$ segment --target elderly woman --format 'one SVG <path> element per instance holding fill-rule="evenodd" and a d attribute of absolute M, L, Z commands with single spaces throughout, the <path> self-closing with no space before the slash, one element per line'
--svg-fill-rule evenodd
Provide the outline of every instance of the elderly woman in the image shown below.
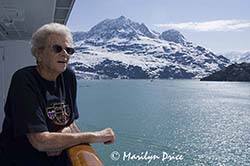
<path fill-rule="evenodd" d="M 71 34 L 69 30 L 66 26 L 56 23 L 51 23 L 43 26 L 36 31 L 32 37 L 32 53 L 36 59 L 37 65 L 23 68 L 19 70 L 13 75 L 5 107 L 5 117 L 3 125 L 3 129 L 1 135 L 1 154 L 2 160 L 0 164 L 4 166 L 10 165 L 21 166 L 27 166 L 31 165 L 38 166 L 63 166 L 68 164 L 67 156 L 64 149 L 83 143 L 104 143 L 106 144 L 113 143 L 115 138 L 114 132 L 109 128 L 100 131 L 92 132 L 81 132 L 74 122 L 78 117 L 78 112 L 76 102 L 76 90 L 77 88 L 75 75 L 73 71 L 67 67 L 70 57 L 74 52 L 72 45 L 73 43 Z"/>

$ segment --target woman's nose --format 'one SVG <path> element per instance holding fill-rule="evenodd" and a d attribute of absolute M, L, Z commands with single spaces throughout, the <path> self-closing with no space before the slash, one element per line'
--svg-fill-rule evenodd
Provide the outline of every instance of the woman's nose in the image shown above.
<path fill-rule="evenodd" d="M 69 55 L 65 49 L 63 49 L 61 53 L 62 55 L 68 57 L 66 58 L 70 57 L 70 53 Z"/>

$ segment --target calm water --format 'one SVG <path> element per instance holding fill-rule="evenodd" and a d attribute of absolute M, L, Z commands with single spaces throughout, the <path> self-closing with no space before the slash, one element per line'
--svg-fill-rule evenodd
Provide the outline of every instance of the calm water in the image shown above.
<path fill-rule="evenodd" d="M 112 127 L 117 135 L 116 143 L 112 145 L 97 144 L 93 146 L 106 166 L 117 165 L 131 166 L 144 165 L 150 165 L 154 166 L 165 165 L 208 165 L 245 166 L 250 165 L 250 83 L 222 82 L 203 82 L 192 80 L 157 80 L 153 81 L 145 80 L 92 80 L 90 81 L 82 80 L 78 82 L 78 105 L 81 118 L 78 121 L 80 128 L 87 131 L 99 130 L 105 127 Z M 119 160 L 112 160 L 110 156 L 113 151 L 116 151 L 112 157 Z M 177 158 L 170 160 L 166 154 Z M 155 158 L 150 161 L 150 156 Z M 176 159 L 182 155 L 183 158 Z"/>

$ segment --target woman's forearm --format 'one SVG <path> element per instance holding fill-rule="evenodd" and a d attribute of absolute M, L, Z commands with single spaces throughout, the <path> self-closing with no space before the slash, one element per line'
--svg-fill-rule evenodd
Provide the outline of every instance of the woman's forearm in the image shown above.
<path fill-rule="evenodd" d="M 94 133 L 89 132 L 81 133 L 67 133 L 49 132 L 41 132 L 43 133 L 38 133 L 28 134 L 28 138 L 33 147 L 40 151 L 60 151 L 75 145 L 83 143 L 92 143 L 94 139 Z"/>
<path fill-rule="evenodd" d="M 51 151 L 60 151 L 78 144 L 87 143 L 97 143 L 111 141 L 113 142 L 115 138 L 113 130 L 110 128 L 95 132 L 88 132 L 72 133 L 68 133 L 48 132 L 35 133 L 27 134 L 28 138 L 33 147 L 40 151 L 46 151 L 44 152 Z"/>

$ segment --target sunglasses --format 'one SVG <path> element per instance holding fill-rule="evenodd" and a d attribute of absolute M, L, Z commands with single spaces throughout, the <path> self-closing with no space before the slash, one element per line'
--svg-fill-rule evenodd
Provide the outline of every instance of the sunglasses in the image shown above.
<path fill-rule="evenodd" d="M 53 45 L 52 46 L 53 52 L 55 53 L 59 53 L 63 50 L 65 50 L 67 54 L 71 55 L 74 54 L 75 51 L 74 48 L 70 47 L 67 47 L 63 48 L 62 46 L 55 44 Z"/>

